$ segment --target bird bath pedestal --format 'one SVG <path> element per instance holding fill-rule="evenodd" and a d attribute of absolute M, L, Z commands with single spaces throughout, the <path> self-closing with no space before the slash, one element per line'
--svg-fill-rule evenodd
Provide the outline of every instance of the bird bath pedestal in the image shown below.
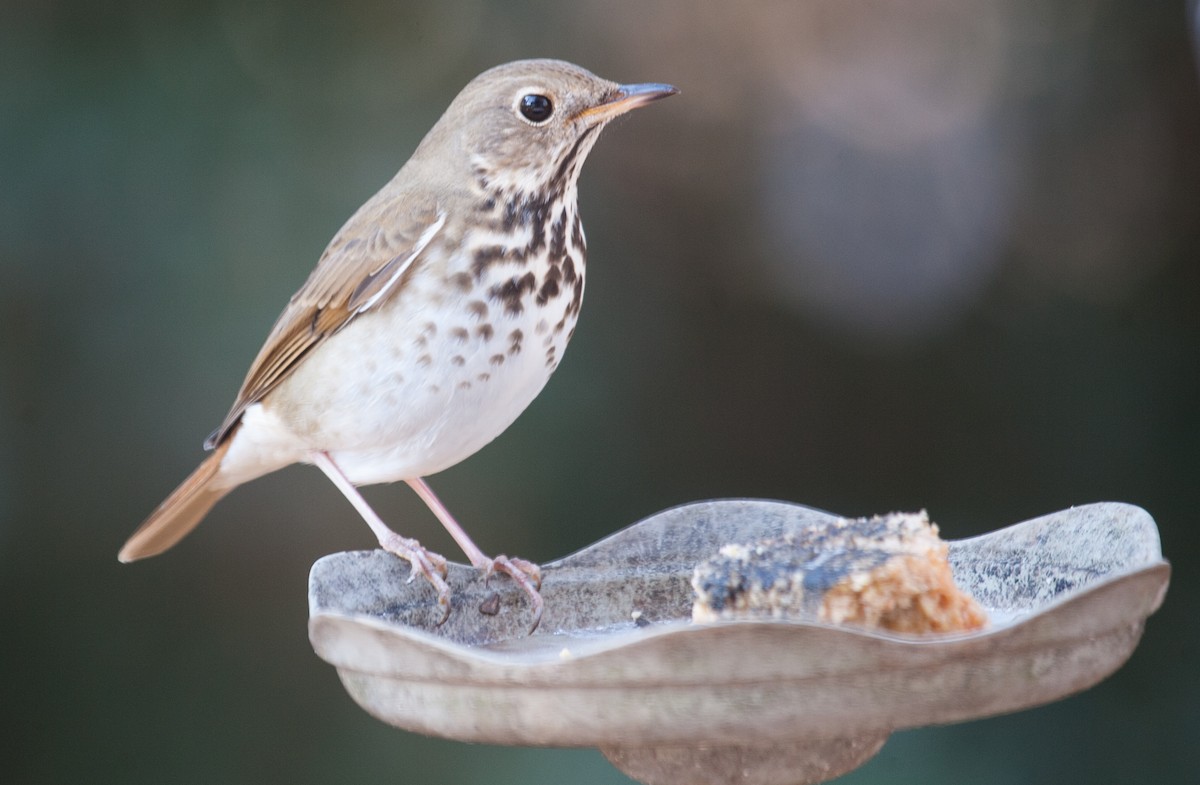
<path fill-rule="evenodd" d="M 452 613 L 442 626 L 431 590 L 424 580 L 408 583 L 408 564 L 382 551 L 339 553 L 318 560 L 310 575 L 310 638 L 317 654 L 334 666 L 352 698 L 378 719 L 407 730 L 466 741 L 516 745 L 598 747 L 622 772 L 649 785 L 796 785 L 830 780 L 867 762 L 895 729 L 962 721 L 1037 706 L 1086 689 L 1113 673 L 1137 647 L 1147 617 L 1160 606 L 1170 577 L 1153 519 L 1141 508 L 1110 502 L 1076 507 L 948 545 L 955 581 L 988 611 L 991 623 L 979 632 L 911 636 L 791 619 L 691 623 L 692 570 L 724 545 L 779 537 L 802 526 L 828 525 L 838 517 L 798 505 L 773 501 L 731 500 L 693 503 L 656 514 L 571 556 L 544 566 L 545 616 L 532 636 L 526 596 L 499 575 L 486 586 L 473 569 L 451 563 Z"/>

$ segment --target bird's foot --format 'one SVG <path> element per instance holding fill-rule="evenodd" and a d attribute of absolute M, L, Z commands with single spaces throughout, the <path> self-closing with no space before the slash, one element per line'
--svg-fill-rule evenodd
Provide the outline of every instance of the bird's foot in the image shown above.
<path fill-rule="evenodd" d="M 534 633 L 540 623 L 544 604 L 539 592 L 542 581 L 542 572 L 538 565 L 526 560 L 499 555 L 477 566 L 484 572 L 485 583 L 493 574 L 498 572 L 509 576 L 522 588 L 529 597 L 532 605 L 533 621 L 528 634 Z"/>
<path fill-rule="evenodd" d="M 447 573 L 447 563 L 445 558 L 421 546 L 417 540 L 403 537 L 392 532 L 380 538 L 380 544 L 383 549 L 410 562 L 411 570 L 408 583 L 420 576 L 426 579 L 438 594 L 437 604 L 443 612 L 438 627 L 448 619 L 451 608 L 450 600 L 451 596 L 449 587 L 446 581 Z"/>

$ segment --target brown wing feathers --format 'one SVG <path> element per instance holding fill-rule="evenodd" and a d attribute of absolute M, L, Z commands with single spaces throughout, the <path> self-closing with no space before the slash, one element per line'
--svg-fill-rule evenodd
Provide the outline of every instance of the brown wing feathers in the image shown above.
<path fill-rule="evenodd" d="M 283 381 L 307 353 L 347 324 L 352 318 L 395 295 L 405 269 L 440 229 L 445 216 L 432 208 L 409 212 L 408 221 L 370 209 L 370 201 L 347 224 L 330 245 L 310 277 L 282 313 L 250 369 L 233 406 L 222 425 L 206 440 L 206 448 L 215 450 L 143 523 L 119 552 L 119 560 L 127 562 L 161 553 L 189 533 L 232 487 L 213 487 L 222 462 L 245 408 L 258 401 Z M 379 232 L 380 225 L 405 227 L 402 231 Z M 371 242 L 357 242 L 354 237 L 371 236 Z"/>
<path fill-rule="evenodd" d="M 233 406 L 222 424 L 207 440 L 205 446 L 210 449 L 228 437 L 247 406 L 260 400 L 283 380 L 305 355 L 364 311 L 395 293 L 401 287 L 389 286 L 396 265 L 410 262 L 426 245 L 442 224 L 441 214 L 431 208 L 410 215 L 404 231 L 385 234 L 378 229 L 378 220 L 365 227 L 357 226 L 359 214 L 335 238 L 304 285 L 293 297 L 277 321 L 250 369 Z M 355 228 L 372 237 L 371 242 L 362 243 L 341 238 L 359 235 Z"/>

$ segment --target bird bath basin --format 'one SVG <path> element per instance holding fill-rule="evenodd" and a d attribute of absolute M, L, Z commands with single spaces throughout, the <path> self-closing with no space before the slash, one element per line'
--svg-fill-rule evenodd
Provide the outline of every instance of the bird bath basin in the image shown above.
<path fill-rule="evenodd" d="M 729 500 L 692 503 L 656 514 L 564 559 L 544 565 L 545 618 L 532 636 L 526 596 L 503 576 L 484 584 L 472 568 L 450 564 L 453 613 L 441 627 L 431 588 L 423 581 L 408 582 L 408 564 L 381 551 L 337 553 L 315 562 L 310 577 L 310 639 L 318 655 L 335 666 L 348 692 L 368 713 L 402 729 L 466 741 L 516 745 L 599 747 L 619 769 L 648 785 L 741 783 L 779 785 L 822 782 L 856 768 L 874 755 L 893 730 L 961 721 L 1040 705 L 1086 689 L 1112 673 L 1129 657 L 1142 635 L 1145 619 L 1160 606 L 1170 577 L 1154 521 L 1143 509 L 1107 502 L 1072 508 L 949 545 L 955 581 L 987 610 L 991 623 L 983 630 L 960 634 L 903 635 L 794 619 L 691 623 L 692 569 L 727 543 L 777 537 L 805 525 L 833 523 L 837 515 L 776 501 Z"/>

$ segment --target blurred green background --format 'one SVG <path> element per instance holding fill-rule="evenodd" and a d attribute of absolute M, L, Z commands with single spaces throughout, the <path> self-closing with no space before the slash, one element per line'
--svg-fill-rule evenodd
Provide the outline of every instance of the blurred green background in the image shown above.
<path fill-rule="evenodd" d="M 431 483 L 485 549 L 549 561 L 668 505 L 721 495 L 785 498 L 851 515 L 924 507 L 956 539 L 1079 503 L 1115 499 L 1144 505 L 1157 519 L 1176 580 L 1130 663 L 1098 688 L 1051 706 L 965 725 L 900 733 L 847 783 L 1193 782 L 1200 765 L 1196 506 L 1200 472 L 1200 103 L 1188 7 L 1172 2 L 678 3 L 167 3 L 8 2 L 0 6 L 0 750 L 0 781 L 7 783 L 625 782 L 595 751 L 513 750 L 426 739 L 388 728 L 359 711 L 306 641 L 306 571 L 323 553 L 374 546 L 368 527 L 314 468 L 292 468 L 233 493 L 177 550 L 131 567 L 116 563 L 119 544 L 201 458 L 200 442 L 221 419 L 271 323 L 344 219 L 400 166 L 461 85 L 492 64 L 530 56 L 565 57 L 617 81 L 671 81 L 684 93 L 608 130 L 584 170 L 580 198 L 591 247 L 587 301 L 572 351 L 544 393 L 504 437 Z M 452 543 L 407 488 L 379 486 L 366 493 L 395 528 L 459 559 Z"/>

